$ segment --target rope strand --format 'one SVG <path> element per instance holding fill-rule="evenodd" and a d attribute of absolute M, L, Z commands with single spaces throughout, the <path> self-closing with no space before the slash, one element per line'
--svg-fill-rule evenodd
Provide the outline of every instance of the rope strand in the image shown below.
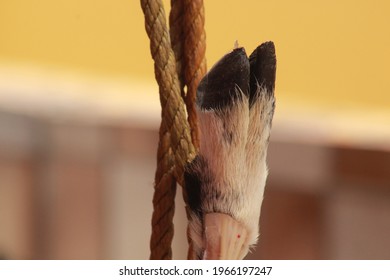
<path fill-rule="evenodd" d="M 200 81 L 206 73 L 206 61 L 205 57 L 206 43 L 206 37 L 204 27 L 205 20 L 203 0 L 184 0 L 184 18 L 183 27 L 185 36 L 184 41 L 184 54 L 185 72 L 184 70 L 185 78 L 185 83 L 187 86 L 187 91 L 185 101 L 187 107 L 188 119 L 191 129 L 191 134 L 194 145 L 197 149 L 199 146 L 199 131 L 197 123 L 196 108 L 195 110 L 197 88 Z"/>
<path fill-rule="evenodd" d="M 175 54 L 177 68 L 182 96 L 185 101 L 188 114 L 188 119 L 191 129 L 191 138 L 196 149 L 199 149 L 199 132 L 195 107 L 196 91 L 199 82 L 206 72 L 205 47 L 204 14 L 203 1 L 194 1 L 171 0 L 171 9 L 169 19 L 171 42 L 172 48 Z M 192 243 L 187 228 L 187 237 L 189 245 L 188 255 L 188 259 L 193 259 Z M 183 189 L 183 198 L 187 206 L 187 195 L 185 189 Z M 190 219 L 189 213 L 186 207 L 187 219 Z M 187 84 L 187 93 L 183 88 Z"/>
<path fill-rule="evenodd" d="M 184 104 L 180 94 L 180 85 L 177 74 L 175 58 L 171 48 L 169 35 L 166 25 L 165 12 L 161 0 L 141 0 L 141 6 L 145 16 L 145 28 L 150 40 L 150 49 L 154 62 L 155 76 L 159 86 L 160 100 L 162 111 L 162 122 L 160 128 L 160 139 L 158 149 L 158 164 L 155 177 L 155 191 L 153 201 L 154 209 L 152 219 L 152 234 L 150 244 L 151 254 L 150 259 L 171 259 L 172 255 L 171 244 L 173 236 L 173 227 L 174 201 L 176 190 L 176 181 L 183 185 L 183 180 L 184 166 L 195 156 L 195 150 L 190 137 L 189 128 L 186 118 Z"/>
<path fill-rule="evenodd" d="M 151 259 L 172 259 L 171 245 L 173 237 L 173 218 L 175 205 L 176 181 L 184 187 L 183 176 L 186 164 L 194 158 L 199 142 L 195 105 L 196 89 L 200 80 L 206 72 L 205 49 L 204 15 L 203 0 L 171 0 L 170 25 L 170 36 L 167 28 L 164 8 L 161 0 L 141 0 L 141 6 L 145 16 L 145 28 L 150 40 L 150 48 L 154 63 L 155 76 L 159 86 L 160 101 L 162 110 L 161 116 L 162 120 L 159 132 L 160 141 L 158 147 L 157 158 L 158 164 L 155 176 L 155 190 L 153 199 L 152 234 L 150 243 Z M 187 196 L 183 187 L 183 197 L 187 205 Z M 192 255 L 190 240 L 188 236 L 190 247 L 188 257 Z M 187 93 L 183 90 L 187 84 Z M 185 117 L 187 108 L 188 119 Z M 170 41 L 171 35 L 172 45 Z"/>

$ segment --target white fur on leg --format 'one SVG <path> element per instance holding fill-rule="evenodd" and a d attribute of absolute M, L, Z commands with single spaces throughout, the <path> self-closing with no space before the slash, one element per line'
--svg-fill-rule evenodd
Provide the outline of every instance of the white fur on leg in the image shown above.
<path fill-rule="evenodd" d="M 274 88 L 276 68 L 276 57 L 273 42 L 267 42 L 260 45 L 248 58 L 243 48 L 236 49 L 222 58 L 199 83 L 197 95 L 197 106 L 199 127 L 201 132 L 199 153 L 186 170 L 185 177 L 190 215 L 189 231 L 193 244 L 195 258 L 242 259 L 256 242 L 259 234 L 259 219 L 267 175 L 266 156 L 274 108 Z"/>
<path fill-rule="evenodd" d="M 258 225 L 266 178 L 268 173 L 266 165 L 266 157 L 272 117 L 274 100 L 273 94 L 265 92 L 258 86 L 258 97 L 254 102 L 249 110 L 248 97 L 240 92 L 240 98 L 230 107 L 219 110 L 198 110 L 199 127 L 202 132 L 199 152 L 199 156 L 202 160 L 200 164 L 195 164 L 192 171 L 206 178 L 202 183 L 201 188 L 202 195 L 201 207 L 202 213 L 226 213 L 236 220 L 245 227 L 247 236 L 242 246 L 247 250 L 241 254 L 242 258 L 246 255 L 250 247 L 256 244 L 259 231 Z M 190 235 L 195 248 L 200 256 L 207 246 L 207 238 L 214 240 L 221 235 L 221 229 L 217 227 L 208 228 L 206 236 L 204 232 L 204 224 L 197 215 L 193 215 L 190 225 Z M 230 230 L 225 234 L 231 234 Z M 231 240 L 227 236 L 225 240 Z"/>
<path fill-rule="evenodd" d="M 274 97 L 273 93 L 265 92 L 267 91 L 259 86 L 258 85 L 256 93 L 257 97 L 251 107 L 249 116 L 250 122 L 249 120 L 248 140 L 246 146 L 246 155 L 247 177 L 248 193 L 252 194 L 251 199 L 248 200 L 248 204 L 246 208 L 241 209 L 241 215 L 247 217 L 247 221 L 252 224 L 247 226 L 251 227 L 249 241 L 251 246 L 256 244 L 259 233 L 259 228 L 258 223 L 260 216 L 261 208 L 268 171 L 266 162 L 266 158 L 269 139 L 274 108 Z"/>

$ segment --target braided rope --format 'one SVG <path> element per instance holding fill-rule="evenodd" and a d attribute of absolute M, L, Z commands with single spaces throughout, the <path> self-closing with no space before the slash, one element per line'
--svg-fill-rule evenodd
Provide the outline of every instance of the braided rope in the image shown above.
<path fill-rule="evenodd" d="M 157 161 L 158 163 L 155 175 L 155 183 L 153 201 L 152 228 L 152 232 L 150 242 L 150 248 L 151 252 L 150 257 L 151 260 L 166 259 L 172 259 L 172 252 L 171 245 L 174 234 L 174 230 L 173 219 L 175 207 L 176 181 L 173 174 L 174 162 L 173 163 L 172 151 L 170 148 L 170 135 L 165 130 L 165 126 L 161 124 L 159 133 L 160 137 L 157 154 Z"/>
<path fill-rule="evenodd" d="M 185 101 L 188 114 L 188 119 L 191 129 L 191 136 L 195 147 L 199 148 L 199 132 L 195 107 L 196 92 L 200 79 L 206 74 L 206 61 L 205 57 L 206 43 L 206 37 L 204 27 L 205 20 L 203 0 L 171 0 L 170 25 L 170 34 L 172 42 L 172 47 L 174 51 L 177 63 L 177 68 L 182 91 L 182 95 Z M 187 92 L 184 92 L 184 85 L 187 85 Z"/>
<path fill-rule="evenodd" d="M 199 148 L 199 130 L 197 124 L 197 120 L 195 104 L 197 88 L 200 81 L 206 73 L 206 61 L 205 57 L 206 43 L 206 37 L 204 27 L 205 20 L 203 0 L 183 0 L 185 7 L 184 12 L 183 33 L 185 34 L 184 45 L 185 77 L 185 83 L 187 86 L 187 92 L 185 100 L 188 113 L 188 119 L 191 129 L 191 134 L 195 147 Z"/>
<path fill-rule="evenodd" d="M 184 61 L 184 56 L 183 43 L 185 35 L 183 32 L 184 14 L 184 2 L 181 0 L 171 0 L 171 8 L 169 16 L 169 29 L 171 41 L 171 45 L 176 58 L 176 62 L 178 77 L 180 82 L 181 94 L 184 101 L 185 99 L 185 93 L 184 88 L 185 84 L 184 75 L 185 68 Z"/>
<path fill-rule="evenodd" d="M 173 228 L 174 202 L 176 191 L 176 181 L 184 187 L 183 176 L 185 166 L 195 155 L 195 147 L 193 143 L 198 144 L 198 129 L 196 123 L 195 105 L 196 88 L 199 81 L 205 73 L 206 67 L 204 56 L 205 52 L 204 18 L 203 1 L 196 0 L 194 6 L 191 1 L 178 1 L 172 0 L 172 7 L 170 16 L 172 43 L 172 48 L 166 24 L 165 13 L 161 0 L 141 0 L 141 6 L 145 16 L 145 26 L 150 42 L 151 53 L 154 60 L 155 76 L 159 86 L 160 100 L 162 111 L 162 120 L 159 132 L 160 138 L 157 155 L 158 164 L 155 176 L 155 191 L 153 199 L 152 234 L 150 243 L 151 259 L 172 259 L 171 245 L 174 232 Z M 188 118 L 187 122 L 185 111 L 184 100 L 187 106 Z M 189 89 L 186 95 L 184 91 L 185 83 Z M 193 41 L 194 48 L 186 47 Z M 186 194 L 183 190 L 184 201 L 187 202 Z M 202 28 L 202 33 L 193 29 Z M 188 31 L 189 36 L 184 36 Z M 188 22 L 194 21 L 193 25 Z M 193 68 L 188 66 L 194 64 Z M 198 15 L 199 11 L 203 15 Z"/>
<path fill-rule="evenodd" d="M 175 177 L 181 184 L 185 164 L 194 156 L 195 152 L 190 136 L 183 103 L 180 93 L 180 87 L 177 75 L 174 55 L 170 45 L 170 41 L 166 25 L 165 12 L 161 1 L 141 0 L 141 4 L 145 17 L 145 27 L 150 40 L 150 47 L 152 56 L 154 60 L 155 76 L 159 86 L 160 97 L 160 101 L 162 109 L 162 122 L 160 128 L 160 139 L 158 149 L 158 164 L 155 177 L 155 191 L 153 199 L 152 233 L 150 245 L 151 253 L 150 259 L 168 259 L 172 258 L 171 244 L 173 236 L 173 227 L 174 201 L 176 190 L 176 186 Z"/>
<path fill-rule="evenodd" d="M 204 15 L 203 0 L 190 1 L 176 0 L 171 0 L 171 9 L 169 17 L 169 23 L 172 48 L 175 54 L 177 67 L 180 83 L 182 96 L 185 101 L 188 114 L 188 119 L 191 129 L 191 136 L 195 148 L 199 148 L 199 132 L 195 107 L 196 91 L 197 86 L 200 80 L 206 74 L 205 45 Z M 193 259 L 192 251 L 192 244 L 187 228 L 187 237 L 189 245 L 188 255 L 188 259 Z M 187 195 L 183 188 L 183 197 L 187 206 Z M 190 219 L 188 209 L 186 208 L 187 214 L 187 218 Z M 185 92 L 184 87 L 187 83 L 187 92 Z"/>
<path fill-rule="evenodd" d="M 184 12 L 184 6 L 182 0 L 171 0 L 171 8 L 169 16 L 169 28 L 172 48 L 175 55 L 178 76 L 180 83 L 181 95 L 184 101 L 185 100 L 186 94 L 184 89 L 185 83 L 184 75 L 185 71 L 184 57 L 183 43 L 185 35 L 183 32 Z M 187 241 L 189 245 L 189 249 L 188 252 L 192 252 L 192 243 L 189 234 L 189 230 L 187 227 Z M 183 197 L 186 206 L 188 199 L 187 194 L 185 188 L 183 188 Z M 190 219 L 188 206 L 186 209 L 187 219 Z M 190 259 L 189 256 L 188 254 L 188 259 Z"/>

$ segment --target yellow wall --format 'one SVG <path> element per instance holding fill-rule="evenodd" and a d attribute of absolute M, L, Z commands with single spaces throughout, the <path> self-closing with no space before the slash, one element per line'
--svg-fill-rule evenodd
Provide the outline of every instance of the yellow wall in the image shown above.
<path fill-rule="evenodd" d="M 305 0 L 291 1 L 287 0 L 259 1 L 211 1 L 205 1 L 206 14 L 207 56 L 209 68 L 220 57 L 232 48 L 236 40 L 250 52 L 260 43 L 267 40 L 272 40 L 276 43 L 278 61 L 277 80 L 277 95 L 281 101 L 345 107 L 364 107 L 390 109 L 390 83 L 389 78 L 390 56 L 390 2 L 386 0 L 363 1 L 359 0 L 340 0 L 320 1 Z M 153 68 L 140 5 L 138 0 L 33 0 L 1 0 L 0 5 L 0 63 L 10 62 L 36 63 L 42 65 L 49 65 L 91 74 L 125 77 L 150 80 L 154 79 Z M 168 10 L 169 1 L 164 1 Z"/>

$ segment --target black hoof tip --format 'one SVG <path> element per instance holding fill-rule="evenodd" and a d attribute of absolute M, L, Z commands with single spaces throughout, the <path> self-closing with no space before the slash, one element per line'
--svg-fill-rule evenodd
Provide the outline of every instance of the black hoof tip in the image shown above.
<path fill-rule="evenodd" d="M 251 94 L 250 92 L 251 99 L 253 99 L 257 89 L 257 84 L 261 87 L 266 89 L 269 92 L 273 92 L 275 87 L 276 67 L 276 60 L 275 47 L 273 42 L 269 41 L 262 44 L 253 51 L 249 58 L 250 64 L 250 84 Z"/>
<path fill-rule="evenodd" d="M 197 105 L 202 109 L 208 110 L 211 109 L 219 109 L 230 105 L 238 98 L 240 98 L 240 94 L 237 94 L 237 87 L 239 87 L 244 94 L 249 94 L 249 76 L 250 68 L 249 61 L 244 48 L 237 48 L 223 57 L 218 61 L 201 81 L 198 87 L 197 96 Z"/>

